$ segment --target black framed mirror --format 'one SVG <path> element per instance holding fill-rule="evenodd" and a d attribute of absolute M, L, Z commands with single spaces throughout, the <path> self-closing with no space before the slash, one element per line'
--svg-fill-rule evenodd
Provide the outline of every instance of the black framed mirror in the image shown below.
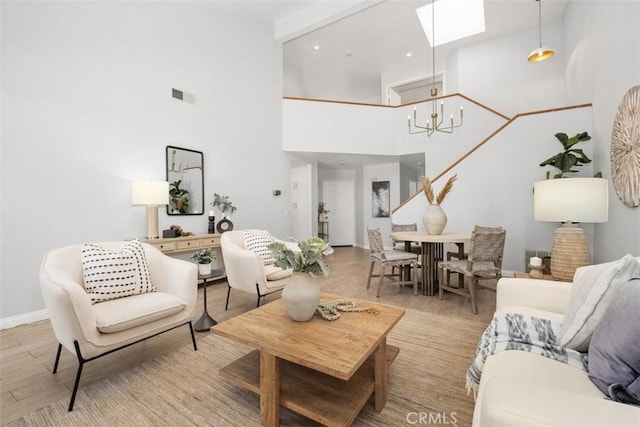
<path fill-rule="evenodd" d="M 204 185 L 203 152 L 174 146 L 166 146 L 166 177 L 169 184 L 169 205 L 167 205 L 167 215 L 200 215 L 204 214 Z"/>

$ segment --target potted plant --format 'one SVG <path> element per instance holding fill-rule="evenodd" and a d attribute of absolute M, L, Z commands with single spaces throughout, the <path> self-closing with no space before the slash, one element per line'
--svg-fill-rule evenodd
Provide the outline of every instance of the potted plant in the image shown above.
<path fill-rule="evenodd" d="M 180 187 L 182 180 L 179 180 L 174 182 L 170 183 L 170 188 L 169 192 L 170 198 L 170 203 L 174 211 L 178 211 L 180 213 L 187 213 L 189 206 L 189 191 L 185 189 Z"/>
<path fill-rule="evenodd" d="M 199 275 L 206 275 L 211 274 L 211 265 L 212 261 L 216 259 L 215 255 L 210 248 L 204 248 L 195 251 L 191 256 L 191 260 L 195 262 L 198 266 Z"/>
<path fill-rule="evenodd" d="M 318 205 L 318 221 L 322 221 L 327 219 L 327 215 L 330 211 L 326 209 L 326 203 L 324 202 L 319 202 Z"/>
<path fill-rule="evenodd" d="M 295 251 L 282 242 L 273 242 L 267 246 L 274 253 L 275 264 L 282 269 L 290 269 L 294 272 L 291 279 L 284 288 L 282 294 L 282 299 L 289 315 L 294 321 L 306 321 L 312 318 L 320 301 L 320 289 L 313 277 L 329 275 L 329 268 L 325 262 L 324 257 L 333 253 L 333 248 L 321 238 L 314 237 L 298 243 L 299 250 Z"/>
<path fill-rule="evenodd" d="M 218 193 L 214 193 L 214 199 L 211 205 L 216 208 L 217 208 L 221 211 L 223 218 L 226 218 L 234 212 L 236 211 L 236 207 L 229 200 L 229 196 L 222 196 Z"/>
<path fill-rule="evenodd" d="M 558 169 L 560 172 L 554 175 L 553 178 L 564 178 L 566 173 L 575 173 L 579 171 L 573 167 L 579 167 L 592 161 L 584 153 L 582 149 L 573 148 L 577 143 L 585 141 L 589 141 L 591 138 L 587 132 L 583 132 L 577 134 L 570 138 L 564 133 L 556 133 L 555 136 L 562 145 L 565 150 L 542 162 L 539 166 L 552 166 Z M 598 172 L 593 177 L 602 177 L 602 173 Z M 546 171 L 546 178 L 550 179 L 550 171 Z"/>
<path fill-rule="evenodd" d="M 428 234 L 435 235 L 441 234 L 445 227 L 447 222 L 447 217 L 440 205 L 444 200 L 447 195 L 452 189 L 453 185 L 457 178 L 457 175 L 454 175 L 449 178 L 436 198 L 431 182 L 428 177 L 421 177 L 423 187 L 423 191 L 429 203 L 429 205 L 422 218 L 424 227 Z"/>

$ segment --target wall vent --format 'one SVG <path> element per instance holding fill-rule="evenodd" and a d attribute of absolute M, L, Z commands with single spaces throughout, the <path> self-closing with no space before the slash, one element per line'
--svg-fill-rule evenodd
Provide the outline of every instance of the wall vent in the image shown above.
<path fill-rule="evenodd" d="M 176 88 L 172 88 L 172 98 L 190 104 L 195 105 L 195 95 L 191 94 L 187 92 Z"/>

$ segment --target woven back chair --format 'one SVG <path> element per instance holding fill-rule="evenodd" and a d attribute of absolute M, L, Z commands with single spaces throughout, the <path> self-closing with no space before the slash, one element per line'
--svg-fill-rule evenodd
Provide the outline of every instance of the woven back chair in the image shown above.
<path fill-rule="evenodd" d="M 444 291 L 452 292 L 470 298 L 473 312 L 477 314 L 476 285 L 485 286 L 490 289 L 495 290 L 491 285 L 486 285 L 480 281 L 491 279 L 492 284 L 501 278 L 501 273 L 506 231 L 499 227 L 476 227 L 472 233 L 471 242 L 467 259 L 459 260 L 442 261 L 438 265 L 439 289 L 439 299 L 443 298 Z M 460 273 L 464 279 L 464 283 L 453 286 L 449 280 L 449 273 L 445 277 L 445 272 Z"/>
<path fill-rule="evenodd" d="M 376 296 L 379 297 L 383 282 L 385 277 L 391 279 L 395 284 L 399 285 L 401 290 L 402 286 L 408 284 L 413 284 L 414 295 L 417 295 L 417 275 L 418 255 L 414 253 L 395 250 L 385 250 L 380 229 L 378 228 L 373 229 L 369 228 L 368 233 L 369 244 L 371 251 L 371 262 L 367 284 L 369 290 L 372 277 L 379 277 L 379 283 Z M 411 280 L 403 280 L 403 268 L 412 268 Z M 399 273 L 395 274 L 392 270 L 388 275 L 385 271 L 387 267 L 399 267 Z M 372 274 L 376 264 L 380 266 L 380 273 L 376 275 Z"/>
<path fill-rule="evenodd" d="M 392 232 L 413 231 L 417 231 L 417 223 L 410 223 L 408 224 L 392 224 L 391 228 Z M 405 245 L 404 241 L 398 241 L 393 239 L 394 249 L 399 250 L 405 250 Z M 421 245 L 416 242 L 411 242 L 411 252 L 418 253 L 418 255 L 421 251 Z"/>

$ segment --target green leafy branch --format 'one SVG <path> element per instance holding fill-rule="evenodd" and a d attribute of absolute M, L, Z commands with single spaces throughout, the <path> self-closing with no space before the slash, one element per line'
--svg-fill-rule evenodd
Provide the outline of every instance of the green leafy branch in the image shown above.
<path fill-rule="evenodd" d="M 554 175 L 553 178 L 563 178 L 565 174 L 578 172 L 580 170 L 574 168 L 580 167 L 591 162 L 591 161 L 582 149 L 572 147 L 580 142 L 589 141 L 591 138 L 587 132 L 583 132 L 577 134 L 570 138 L 564 133 L 558 133 L 554 135 L 562 145 L 565 150 L 557 154 L 542 162 L 539 166 L 552 166 L 558 169 L 560 172 Z M 546 178 L 550 179 L 550 171 L 547 171 Z M 599 172 L 594 176 L 601 177 L 601 173 Z"/>

